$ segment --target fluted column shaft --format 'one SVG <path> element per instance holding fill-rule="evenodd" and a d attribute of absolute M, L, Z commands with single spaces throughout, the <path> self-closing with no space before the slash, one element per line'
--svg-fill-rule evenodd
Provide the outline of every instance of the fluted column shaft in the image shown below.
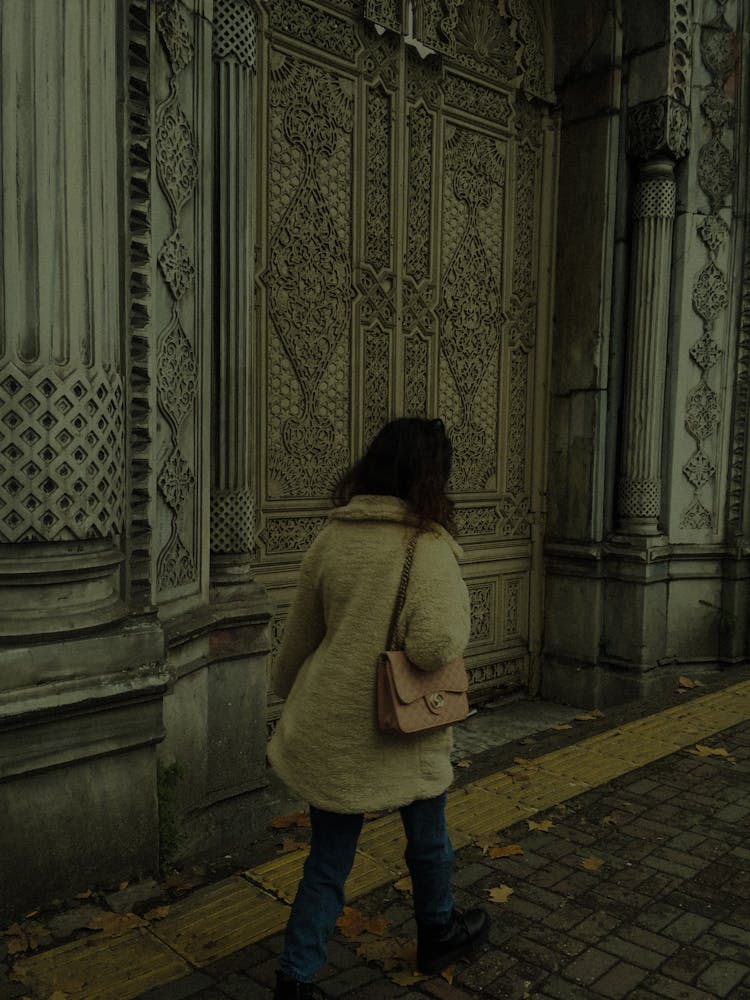
<path fill-rule="evenodd" d="M 670 159 L 662 158 L 642 164 L 634 200 L 630 298 L 618 499 L 619 529 L 627 533 L 653 535 L 659 532 L 662 474 L 661 464 L 672 240 L 676 200 L 674 165 Z"/>
<path fill-rule="evenodd" d="M 121 202 L 119 196 L 118 110 L 121 100 L 118 60 L 119 0 L 81 0 L 68 4 L 36 0 L 3 0 L 0 9 L 1 170 L 0 285 L 0 544 L 1 570 L 0 635 L 60 629 L 106 621 L 120 613 L 114 572 L 124 516 L 124 398 L 121 350 Z M 64 571 L 66 581 L 52 587 L 48 574 Z M 45 609 L 45 592 L 50 596 L 49 615 Z"/>
<path fill-rule="evenodd" d="M 252 448 L 252 374 L 251 369 L 254 257 L 254 178 L 253 95 L 256 49 L 256 26 L 254 9 L 242 0 L 218 0 L 215 6 L 214 49 L 216 64 L 216 171 L 218 218 L 216 227 L 219 277 L 217 285 L 213 478 L 211 504 L 211 548 L 214 577 L 230 570 L 233 564 L 246 564 L 255 541 L 255 517 L 251 470 Z"/>

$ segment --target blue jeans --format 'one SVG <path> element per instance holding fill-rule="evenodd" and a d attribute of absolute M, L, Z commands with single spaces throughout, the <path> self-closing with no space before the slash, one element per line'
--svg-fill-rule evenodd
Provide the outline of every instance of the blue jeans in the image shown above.
<path fill-rule="evenodd" d="M 362 814 L 339 814 L 311 807 L 311 846 L 286 929 L 284 947 L 278 966 L 284 975 L 302 982 L 309 982 L 326 961 L 328 944 L 344 904 L 344 884 L 352 867 L 363 820 Z M 400 809 L 407 840 L 405 857 L 413 882 L 415 916 L 419 922 L 442 925 L 450 919 L 454 907 L 450 885 L 453 863 L 453 852 L 445 821 L 445 793 L 434 798 L 416 801 Z"/>

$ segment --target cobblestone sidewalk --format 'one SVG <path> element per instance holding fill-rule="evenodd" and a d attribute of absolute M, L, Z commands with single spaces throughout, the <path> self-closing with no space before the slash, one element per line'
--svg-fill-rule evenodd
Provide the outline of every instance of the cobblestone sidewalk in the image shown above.
<path fill-rule="evenodd" d="M 728 689 L 613 728 L 584 739 L 558 726 L 556 749 L 507 758 L 493 769 L 467 768 L 469 784 L 453 793 L 449 814 L 457 851 L 455 886 L 458 906 L 487 905 L 494 920 L 490 939 L 471 964 L 460 966 L 451 977 L 394 982 L 392 972 L 358 954 L 367 935 L 355 940 L 337 932 L 319 982 L 330 997 L 351 1000 L 465 1000 L 469 998 L 585 1000 L 591 998 L 708 1000 L 712 998 L 750 999 L 750 681 Z M 216 912 L 188 903 L 172 938 L 154 928 L 162 949 L 183 963 L 162 976 L 165 984 L 138 995 L 145 1000 L 270 1000 L 282 925 L 304 850 L 245 872 L 252 886 L 239 877 L 222 883 Z M 387 817 L 372 824 L 362 849 L 361 884 L 352 905 L 366 917 L 389 921 L 385 936 L 414 937 L 409 899 L 394 887 L 398 845 Z M 222 920 L 233 906 L 241 917 L 246 892 L 263 894 L 266 930 L 258 930 L 250 944 L 221 944 Z M 80 941 L 43 955 L 17 964 L 30 996 L 50 998 L 50 972 L 80 952 Z M 117 999 L 111 981 L 93 989 L 80 982 L 54 1000 Z M 143 947 L 151 932 L 130 937 L 131 963 L 151 961 Z M 504 902 L 491 903 L 490 890 L 500 888 Z M 513 846 L 514 853 L 492 852 L 492 846 Z"/>

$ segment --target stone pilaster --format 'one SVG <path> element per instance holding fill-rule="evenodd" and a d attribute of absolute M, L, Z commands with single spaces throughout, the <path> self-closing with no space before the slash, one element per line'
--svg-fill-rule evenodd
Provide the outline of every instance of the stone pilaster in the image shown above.
<path fill-rule="evenodd" d="M 665 157 L 641 163 L 634 201 L 630 304 L 618 504 L 619 528 L 626 533 L 653 535 L 659 533 L 662 476 L 661 461 L 672 237 L 676 200 L 673 162 Z"/>
<path fill-rule="evenodd" d="M 253 93 L 256 57 L 256 15 L 248 0 L 216 0 L 214 31 L 216 137 L 217 237 L 218 278 L 216 310 L 214 441 L 211 517 L 212 576 L 215 582 L 245 577 L 255 539 L 255 515 L 251 471 L 252 447 L 252 395 L 251 362 L 254 305 L 253 282 L 255 234 L 254 229 L 254 186 Z"/>
<path fill-rule="evenodd" d="M 688 110 L 672 97 L 665 96 L 631 108 L 628 118 L 629 153 L 637 160 L 637 173 L 633 204 L 627 344 L 617 504 L 618 530 L 625 534 L 658 536 L 662 494 L 662 437 L 665 396 L 672 243 L 676 203 L 675 162 L 686 154 L 688 147 Z"/>
<path fill-rule="evenodd" d="M 2 89 L 2 209 L 0 353 L 0 638 L 96 626 L 121 616 L 119 542 L 125 507 L 124 406 L 121 348 L 120 204 L 118 198 L 118 0 L 84 0 L 72 5 L 9 0 L 0 6 L 0 85 Z"/>

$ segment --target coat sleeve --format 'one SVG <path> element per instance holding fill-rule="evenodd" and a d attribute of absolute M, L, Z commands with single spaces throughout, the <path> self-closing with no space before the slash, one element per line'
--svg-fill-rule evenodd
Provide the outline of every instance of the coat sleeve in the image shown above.
<path fill-rule="evenodd" d="M 282 698 L 287 698 L 299 671 L 305 661 L 321 642 L 326 632 L 325 619 L 320 589 L 313 568 L 315 561 L 314 544 L 304 558 L 294 599 L 287 620 L 280 648 L 275 661 L 271 681 L 271 691 Z"/>
<path fill-rule="evenodd" d="M 415 665 L 425 670 L 437 669 L 463 655 L 469 639 L 470 629 L 469 595 L 456 559 L 445 539 L 432 535 L 421 535 L 418 543 L 407 589 L 404 624 L 405 632 L 404 647 L 407 654 Z"/>

